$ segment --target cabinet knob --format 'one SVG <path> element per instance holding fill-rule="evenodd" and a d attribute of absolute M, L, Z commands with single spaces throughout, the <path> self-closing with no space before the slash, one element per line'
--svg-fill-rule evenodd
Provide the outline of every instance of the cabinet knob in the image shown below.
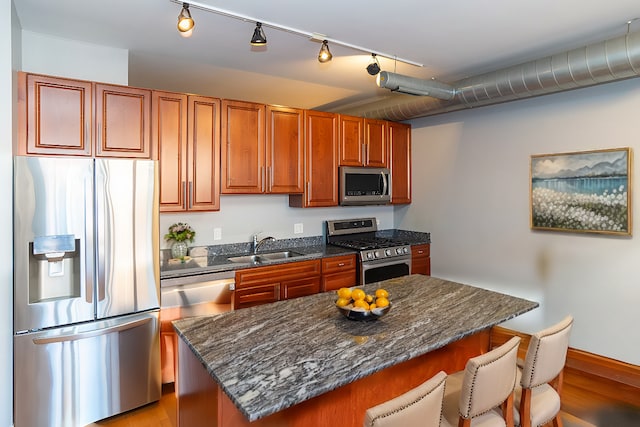
<path fill-rule="evenodd" d="M 341 267 L 345 265 L 345 263 L 339 263 L 338 266 Z"/>

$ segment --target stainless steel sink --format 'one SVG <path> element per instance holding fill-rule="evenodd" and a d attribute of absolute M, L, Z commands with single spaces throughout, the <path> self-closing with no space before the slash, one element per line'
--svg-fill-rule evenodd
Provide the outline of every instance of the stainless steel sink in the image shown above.
<path fill-rule="evenodd" d="M 228 260 L 234 263 L 252 263 L 257 264 L 277 260 L 301 256 L 302 254 L 296 252 L 290 251 L 280 251 L 282 252 L 260 253 L 261 254 L 248 255 L 229 257 Z"/>

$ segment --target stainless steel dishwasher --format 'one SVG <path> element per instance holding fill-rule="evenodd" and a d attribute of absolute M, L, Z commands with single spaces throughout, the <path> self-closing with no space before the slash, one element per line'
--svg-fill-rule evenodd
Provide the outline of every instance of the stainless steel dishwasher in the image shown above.
<path fill-rule="evenodd" d="M 177 365 L 177 336 L 171 322 L 180 319 L 188 317 L 217 314 L 231 310 L 231 301 L 235 283 L 235 271 L 226 271 L 225 272 L 209 273 L 161 280 L 160 338 L 161 348 L 162 384 L 175 382 Z"/>
<path fill-rule="evenodd" d="M 196 275 L 164 279 L 161 280 L 161 308 L 184 307 L 188 307 L 204 303 L 231 304 L 231 298 L 235 285 L 235 271 L 225 271 L 223 272 L 208 273 Z"/>

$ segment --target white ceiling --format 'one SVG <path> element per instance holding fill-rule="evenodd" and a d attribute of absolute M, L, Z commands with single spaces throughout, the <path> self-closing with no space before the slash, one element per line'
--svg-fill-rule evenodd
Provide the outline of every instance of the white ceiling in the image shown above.
<path fill-rule="evenodd" d="M 196 24 L 192 38 L 180 38 L 175 26 L 181 6 L 168 0 L 13 0 L 23 29 L 53 36 L 129 50 L 129 85 L 308 108 L 337 111 L 343 107 L 398 95 L 376 87 L 375 79 L 364 70 L 371 60 L 370 54 L 331 44 L 333 61 L 321 65 L 316 59 L 320 44 L 303 37 L 266 27 L 267 48 L 252 48 L 249 43 L 255 24 L 192 8 L 191 12 Z M 355 45 L 423 63 L 423 68 L 379 58 L 382 69 L 416 77 L 449 82 L 622 35 L 627 31 L 627 21 L 640 17 L 640 0 L 398 0 L 391 2 L 364 0 L 325 0 L 318 2 L 299 0 L 198 0 L 203 3 L 268 22 L 320 34 Z M 640 27 L 638 20 L 631 25 L 632 32 Z"/>

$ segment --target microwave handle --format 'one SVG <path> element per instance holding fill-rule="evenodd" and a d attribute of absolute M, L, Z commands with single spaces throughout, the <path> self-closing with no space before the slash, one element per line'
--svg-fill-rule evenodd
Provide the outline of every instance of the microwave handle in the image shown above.
<path fill-rule="evenodd" d="M 382 195 L 384 195 L 388 194 L 388 182 L 386 174 L 384 172 L 380 172 L 382 177 L 383 182 L 383 186 Z"/>

